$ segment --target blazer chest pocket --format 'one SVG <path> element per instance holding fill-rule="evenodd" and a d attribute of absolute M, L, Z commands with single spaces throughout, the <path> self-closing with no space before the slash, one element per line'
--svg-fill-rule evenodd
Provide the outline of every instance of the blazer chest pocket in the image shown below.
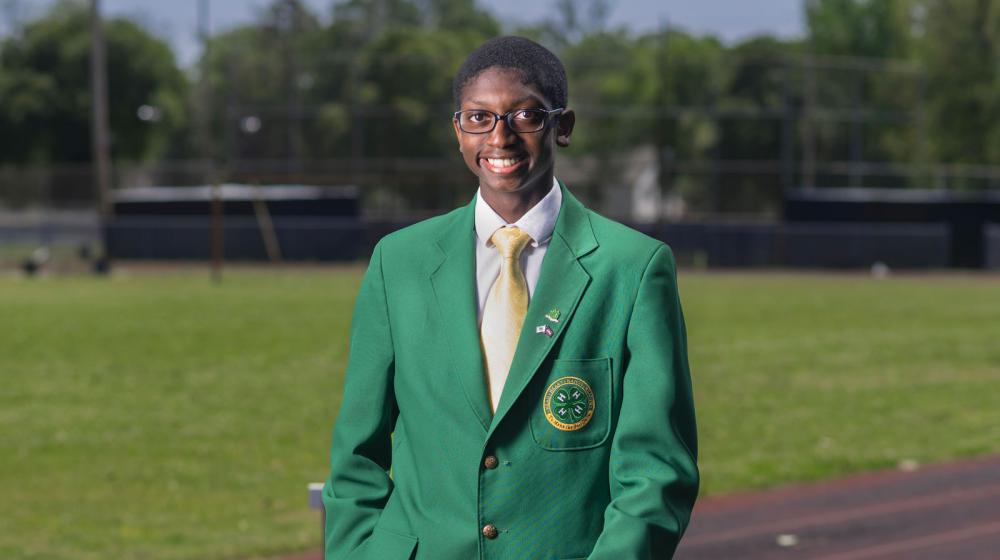
<path fill-rule="evenodd" d="M 587 449 L 602 445 L 608 437 L 610 428 L 612 397 L 612 379 L 611 358 L 592 359 L 555 359 L 541 389 L 541 397 L 530 415 L 530 427 L 532 436 L 537 445 L 547 450 L 562 451 Z"/>

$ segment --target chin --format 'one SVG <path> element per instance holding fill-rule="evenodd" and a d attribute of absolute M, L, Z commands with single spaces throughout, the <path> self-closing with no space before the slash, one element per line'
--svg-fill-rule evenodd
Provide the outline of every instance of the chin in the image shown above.
<path fill-rule="evenodd" d="M 509 184 L 499 184 L 501 185 L 485 183 L 487 189 L 495 192 L 508 194 L 524 192 L 528 190 L 526 183 Z"/>
<path fill-rule="evenodd" d="M 522 177 L 512 177 L 498 180 L 492 176 L 488 178 L 480 177 L 480 184 L 496 192 L 508 193 L 525 192 L 540 187 L 541 177 L 532 176 Z"/>
<path fill-rule="evenodd" d="M 516 192 L 522 190 L 527 182 L 519 178 L 513 177 L 509 178 L 499 179 L 492 175 L 490 176 L 480 176 L 480 185 L 497 192 Z"/>

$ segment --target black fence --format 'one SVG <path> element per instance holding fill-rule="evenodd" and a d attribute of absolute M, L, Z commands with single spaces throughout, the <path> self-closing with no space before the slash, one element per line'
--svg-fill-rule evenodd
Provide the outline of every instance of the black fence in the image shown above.
<path fill-rule="evenodd" d="M 920 189 L 882 189 L 840 188 L 836 189 L 800 189 L 788 192 L 784 207 L 784 219 L 788 223 L 826 221 L 847 224 L 852 227 L 875 221 L 888 225 L 911 223 L 940 224 L 946 226 L 950 237 L 947 266 L 965 268 L 983 268 L 989 261 L 988 225 L 1000 223 L 1000 191 L 967 192 Z"/>
<path fill-rule="evenodd" d="M 33 210 L 7 213 L 0 226 L 4 263 L 17 262 L 36 248 L 62 245 L 72 251 L 104 241 L 112 259 L 199 260 L 218 254 L 229 260 L 342 261 L 364 260 L 380 237 L 442 210 L 416 213 L 397 192 L 375 188 L 287 185 L 280 186 L 224 185 L 219 188 L 206 187 L 135 188 L 116 191 L 115 216 L 101 227 L 93 211 L 75 210 L 32 214 Z M 878 263 L 901 269 L 1000 268 L 1000 194 L 992 191 L 974 192 L 904 189 L 802 189 L 786 192 L 782 219 L 717 217 L 641 220 L 632 219 L 626 206 L 623 213 L 608 212 L 613 203 L 636 200 L 626 185 L 595 190 L 573 189 L 589 205 L 672 245 L 681 265 L 717 268 L 750 267 L 866 268 Z M 448 201 L 439 200 L 434 205 L 446 208 L 469 201 L 468 187 L 464 192 L 446 190 Z M 404 215 L 391 209 L 396 206 L 412 209 Z M 218 198 L 219 210 L 213 218 L 213 198 Z M 414 197 L 429 188 L 413 189 Z"/>
<path fill-rule="evenodd" d="M 680 265 L 716 268 L 759 267 L 843 268 L 866 268 L 878 263 L 900 269 L 945 269 L 951 261 L 951 233 L 944 224 L 840 224 L 836 223 L 772 224 L 670 223 L 663 226 L 634 225 L 639 229 L 670 244 Z M 410 224 L 403 222 L 293 216 L 273 219 L 275 234 L 283 260 L 348 261 L 367 258 L 375 243 L 386 234 Z M 118 217 L 107 228 L 108 247 L 114 257 L 120 259 L 208 259 L 211 255 L 212 223 L 210 217 L 165 216 L 161 217 Z M 265 234 L 252 216 L 226 217 L 223 228 L 225 258 L 232 260 L 263 260 L 269 258 Z M 1000 225 L 987 246 L 995 257 L 984 257 L 984 261 L 1000 267 Z"/>

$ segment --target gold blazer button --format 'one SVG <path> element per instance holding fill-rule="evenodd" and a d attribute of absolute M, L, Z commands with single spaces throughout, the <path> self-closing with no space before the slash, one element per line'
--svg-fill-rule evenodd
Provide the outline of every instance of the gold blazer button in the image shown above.
<path fill-rule="evenodd" d="M 487 524 L 483 527 L 482 532 L 483 536 L 489 539 L 495 539 L 498 535 L 498 531 L 496 527 L 492 524 Z"/>

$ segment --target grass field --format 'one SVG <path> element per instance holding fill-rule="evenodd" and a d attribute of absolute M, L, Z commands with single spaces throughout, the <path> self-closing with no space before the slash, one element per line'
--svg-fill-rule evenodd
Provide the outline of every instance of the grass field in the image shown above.
<path fill-rule="evenodd" d="M 351 307 L 361 268 L 228 270 L 222 285 L 212 285 L 204 269 L 123 270 L 110 279 L 0 277 L 0 559 L 201 559 L 264 556 L 320 545 L 317 514 L 306 507 L 306 482 L 324 479 L 330 431 L 339 401 Z M 700 433 L 704 492 L 713 494 L 894 466 L 903 459 L 928 462 L 1000 451 L 1000 278 L 993 276 L 908 276 L 880 280 L 848 275 L 711 274 L 682 272 L 681 289 L 687 318 Z"/>

